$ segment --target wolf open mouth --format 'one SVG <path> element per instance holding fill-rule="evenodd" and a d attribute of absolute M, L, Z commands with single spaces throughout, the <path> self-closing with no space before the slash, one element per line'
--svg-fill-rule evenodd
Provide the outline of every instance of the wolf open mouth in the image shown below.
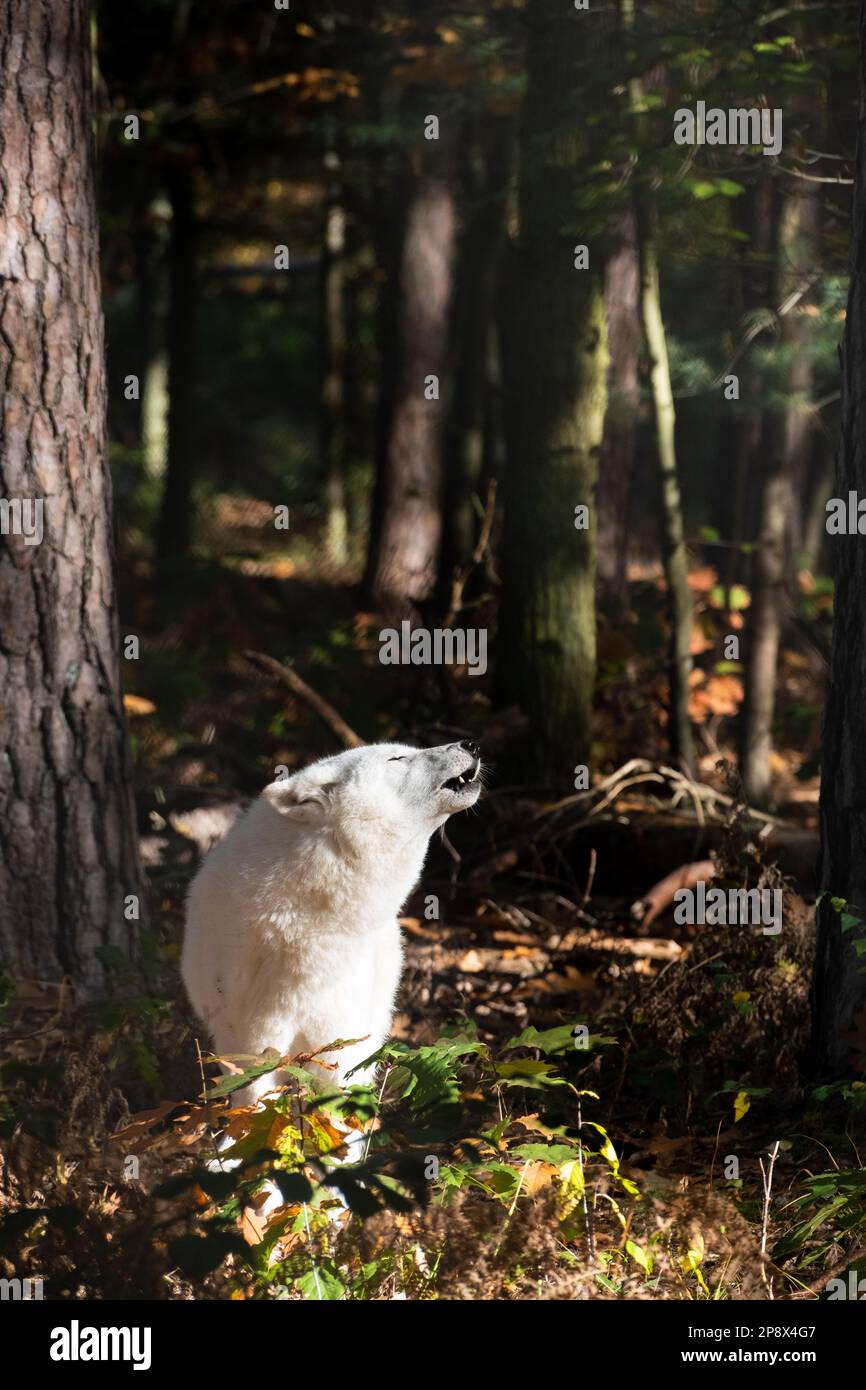
<path fill-rule="evenodd" d="M 474 763 L 462 773 L 445 781 L 441 786 L 439 790 L 447 790 L 455 792 L 465 788 L 476 781 L 478 777 L 480 769 L 480 759 L 476 759 Z"/>

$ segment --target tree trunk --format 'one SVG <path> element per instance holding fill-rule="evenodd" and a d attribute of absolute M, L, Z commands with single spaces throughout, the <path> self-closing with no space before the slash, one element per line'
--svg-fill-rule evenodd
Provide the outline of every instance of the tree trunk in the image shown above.
<path fill-rule="evenodd" d="M 326 529 L 326 550 L 329 561 L 336 566 L 344 566 L 348 557 L 348 531 L 346 474 L 345 390 L 346 330 L 344 292 L 346 238 L 346 217 L 338 175 L 339 159 L 331 149 L 325 157 L 329 183 L 325 211 L 325 221 L 320 270 L 322 366 L 320 414 L 322 457 L 325 471 Z"/>
<path fill-rule="evenodd" d="M 770 759 L 779 649 L 785 605 L 786 583 L 790 568 L 786 558 L 786 541 L 794 488 L 804 475 L 811 439 L 806 403 L 813 375 L 808 345 L 812 321 L 795 308 L 782 314 L 779 335 L 780 351 L 790 358 L 785 387 L 786 403 L 783 409 L 768 410 L 765 422 L 765 459 L 753 601 L 749 613 L 742 753 L 742 777 L 746 796 L 752 805 L 767 806 L 771 793 Z M 818 202 L 811 185 L 797 180 L 785 196 L 780 211 L 777 246 L 777 273 L 774 294 L 776 306 L 784 308 L 789 295 L 802 289 L 815 264 Z"/>
<path fill-rule="evenodd" d="M 388 474 L 388 456 L 397 389 L 400 317 L 400 263 L 406 212 L 405 179 L 399 176 L 386 181 L 380 162 L 373 176 L 378 196 L 372 210 L 373 236 L 379 287 L 376 321 L 378 399 L 376 407 L 374 476 L 370 506 L 366 562 L 363 584 L 364 591 L 372 600 L 379 558 Z"/>
<path fill-rule="evenodd" d="M 488 410 L 489 354 L 505 228 L 504 213 L 508 178 L 512 160 L 512 119 L 496 116 L 478 120 L 479 129 L 471 143 L 464 193 L 464 229 L 460 251 L 455 303 L 457 311 L 453 335 L 458 353 L 453 402 L 448 434 L 447 469 L 443 507 L 444 529 L 441 569 L 443 591 L 450 582 L 454 569 L 465 563 L 476 545 L 479 512 L 472 502 L 481 495 Z"/>
<path fill-rule="evenodd" d="M 688 553 L 685 543 L 675 444 L 675 410 L 661 301 L 657 246 L 657 212 L 654 194 L 649 179 L 638 163 L 634 186 L 634 198 L 640 270 L 640 310 L 643 335 L 649 360 L 650 388 L 659 488 L 663 557 L 671 623 L 669 734 L 671 752 L 689 772 L 694 770 L 694 746 L 688 707 L 692 656 L 693 603 L 688 580 Z M 628 81 L 629 100 L 636 119 L 638 158 L 646 148 L 646 102 L 640 78 L 635 76 Z M 635 15 L 634 0 L 620 0 L 620 16 L 627 49 L 632 50 Z M 629 67 L 634 63 L 634 53 L 629 51 Z"/>
<path fill-rule="evenodd" d="M 0 681 L 3 691 L 0 755 L 0 955 L 19 976 L 41 979 L 71 978 L 85 996 L 99 992 L 104 977 L 95 949 L 110 944 L 130 950 L 133 925 L 124 918 L 124 897 L 141 893 L 131 780 L 120 686 L 110 491 L 105 438 L 105 367 L 93 170 L 89 6 L 82 0 L 33 6 L 26 0 L 8 0 L 0 12 L 0 195 L 4 233 L 0 245 L 0 473 L 3 499 L 43 503 L 44 540 L 32 545 L 14 524 L 0 546 Z"/>
<path fill-rule="evenodd" d="M 441 529 L 441 508 L 444 389 L 446 384 L 449 315 L 456 225 L 453 187 L 450 178 L 427 174 L 419 176 L 411 196 L 401 255 L 396 379 L 387 446 L 383 501 L 373 587 L 376 600 L 391 612 L 408 615 L 432 595 L 436 582 Z"/>
<path fill-rule="evenodd" d="M 659 484 L 664 565 L 671 621 L 670 693 L 669 710 L 671 752 L 689 771 L 694 769 L 694 747 L 688 706 L 692 656 L 693 601 L 688 579 L 688 554 L 685 542 L 675 447 L 675 411 L 661 303 L 655 227 L 655 210 L 649 189 L 639 187 L 636 196 L 641 288 L 641 318 L 650 366 L 650 386 Z"/>
<path fill-rule="evenodd" d="M 762 405 L 766 389 L 764 374 L 751 352 L 738 360 L 733 369 L 738 376 L 741 396 L 736 421 L 733 466 L 727 477 L 730 500 L 730 546 L 723 569 L 724 581 L 727 592 L 726 602 L 730 607 L 730 591 L 735 583 L 744 584 L 751 592 L 753 567 L 751 550 L 743 547 L 757 540 L 757 534 L 746 522 L 757 512 L 759 491 L 755 486 L 763 429 Z M 734 227 L 748 238 L 740 263 L 741 287 L 737 299 L 737 317 L 741 325 L 749 324 L 752 332 L 756 315 L 768 312 L 773 293 L 772 279 L 774 217 L 774 180 L 760 173 L 746 198 L 734 200 L 731 212 Z M 737 410 L 732 403 L 722 402 L 725 410 Z"/>
<path fill-rule="evenodd" d="M 828 539 L 826 531 L 826 504 L 832 492 L 834 473 L 830 442 L 822 433 L 817 443 L 817 457 L 813 462 L 813 479 L 803 511 L 803 536 L 799 564 L 804 570 L 814 573 L 819 571 L 824 572 L 826 548 Z"/>
<path fill-rule="evenodd" d="M 866 551 L 861 535 L 828 537 L 835 562 L 834 620 L 829 685 L 825 707 L 820 815 L 821 848 L 819 878 L 822 892 L 817 911 L 817 945 L 812 996 L 813 1012 L 812 1063 L 820 1077 L 836 1077 L 863 1070 L 866 1063 L 866 974 L 856 948 L 866 936 L 866 776 Z M 852 227 L 851 279 L 842 353 L 842 436 L 837 457 L 834 495 L 847 499 L 850 489 L 866 497 L 866 401 L 862 390 L 866 367 L 866 11 L 861 17 L 860 100 Z M 832 900 L 843 900 L 860 925 L 848 924 Z"/>
<path fill-rule="evenodd" d="M 639 362 L 641 339 L 640 314 L 640 276 L 636 229 L 633 213 L 627 212 L 616 219 L 612 234 L 612 246 L 605 269 L 605 303 L 610 360 L 609 379 L 610 398 L 605 420 L 598 502 L 599 517 L 598 556 L 599 578 L 604 589 L 620 608 L 626 605 L 629 514 L 628 502 L 633 470 L 635 426 L 639 407 Z"/>
<path fill-rule="evenodd" d="M 168 349 L 168 433 L 165 481 L 158 532 L 157 555 L 162 572 L 173 567 L 188 554 L 192 530 L 192 489 L 195 472 L 196 420 L 195 412 L 196 346 L 196 233 L 193 200 L 192 171 L 184 165 L 170 168 L 167 183 L 172 212 L 168 256 L 169 296 Z"/>
<path fill-rule="evenodd" d="M 606 329 L 604 312 L 602 235 L 591 236 L 592 221 L 582 195 L 587 183 L 589 141 L 584 131 L 574 71 L 588 43 L 585 17 L 566 7 L 551 7 L 533 0 L 527 10 L 527 86 L 520 134 L 519 245 L 507 275 L 514 292 L 505 337 L 507 455 L 503 483 L 504 519 L 497 672 L 499 702 L 518 705 L 531 721 L 531 756 L 533 772 L 561 787 L 575 764 L 589 762 L 596 665 L 595 590 L 595 502 L 606 395 Z M 575 244 L 589 245 L 589 268 L 575 267 Z M 577 526 L 576 507 L 588 508 L 589 527 Z"/>

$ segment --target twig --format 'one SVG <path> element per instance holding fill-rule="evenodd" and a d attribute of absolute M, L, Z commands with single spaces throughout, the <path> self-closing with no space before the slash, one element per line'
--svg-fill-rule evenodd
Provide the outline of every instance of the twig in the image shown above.
<path fill-rule="evenodd" d="M 759 1158 L 764 1194 L 761 1235 L 761 1255 L 765 1260 L 767 1243 L 769 1215 L 772 1189 L 773 1171 L 780 1147 L 778 1139 L 768 1154 L 769 1162 L 768 1167 L 765 1171 L 763 1159 Z M 767 1282 L 769 1297 L 772 1301 L 774 1297 L 772 1279 L 767 1280 L 766 1272 L 762 1271 Z"/>
<path fill-rule="evenodd" d="M 584 1217 L 588 1256 L 591 1261 L 595 1259 L 594 1237 L 588 1209 L 585 1174 L 583 1158 L 582 1131 L 582 1108 L 581 1097 L 578 1095 L 578 1164 L 581 1178 L 582 1205 Z"/>
<path fill-rule="evenodd" d="M 245 659 L 264 673 L 270 675 L 289 688 L 293 694 L 302 700 L 319 716 L 346 748 L 356 748 L 365 746 L 365 742 L 346 722 L 329 703 L 308 685 L 295 671 L 264 653 L 248 650 L 244 654 Z"/>
<path fill-rule="evenodd" d="M 494 1251 L 494 1260 L 498 1255 L 511 1222 L 523 1185 L 524 1179 L 531 1160 L 527 1159 L 521 1171 L 517 1188 L 498 1241 Z"/>
<path fill-rule="evenodd" d="M 720 1135 L 723 1121 L 723 1117 L 720 1117 L 716 1135 L 715 1142 L 711 1163 L 709 1183 L 709 1190 L 713 1191 L 714 1175 L 714 1167 L 719 1147 Z"/>
<path fill-rule="evenodd" d="M 204 1070 L 202 1053 L 200 1046 L 199 1040 L 196 1036 L 195 1043 L 198 1063 L 201 1077 L 202 1087 L 202 1098 L 207 1104 L 207 1084 Z M 222 1163 L 218 1146 L 214 1135 L 212 1126 L 208 1122 L 208 1132 L 216 1160 L 222 1169 Z"/>
<path fill-rule="evenodd" d="M 595 846 L 590 849 L 590 858 L 587 882 L 583 894 L 581 901 L 581 906 L 585 907 L 590 899 L 596 871 L 597 861 L 597 852 Z"/>
<path fill-rule="evenodd" d="M 365 1163 L 368 1157 L 372 1138 L 373 1130 L 372 1126 L 379 1113 L 385 1089 L 391 1069 L 391 1065 L 389 1062 L 386 1066 L 377 1100 L 376 1109 L 376 1113 L 371 1121 L 371 1126 L 366 1137 L 366 1142 L 362 1161 Z"/>
<path fill-rule="evenodd" d="M 452 867 L 450 875 L 450 886 L 452 898 L 454 896 L 457 880 L 462 862 L 462 857 L 459 852 L 449 839 L 443 825 L 440 829 L 440 840 L 452 860 Z"/>
<path fill-rule="evenodd" d="M 828 184 L 853 185 L 855 179 L 836 176 L 822 176 L 809 174 L 786 166 L 777 166 L 785 173 L 811 182 Z"/>

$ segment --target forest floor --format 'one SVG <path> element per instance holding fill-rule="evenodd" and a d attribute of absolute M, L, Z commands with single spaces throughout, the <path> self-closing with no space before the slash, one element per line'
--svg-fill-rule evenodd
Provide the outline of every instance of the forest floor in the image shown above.
<path fill-rule="evenodd" d="M 333 735 L 304 704 L 244 661 L 250 648 L 287 660 L 366 738 L 433 742 L 473 733 L 491 753 L 490 788 L 476 812 L 449 824 L 450 845 L 434 844 L 423 882 L 404 912 L 406 965 L 394 1030 L 421 1066 L 449 1034 L 465 1040 L 455 1095 L 498 1106 L 499 1128 L 483 1130 L 491 1162 L 450 1163 L 451 1203 L 369 1216 L 350 1255 L 329 1254 L 340 1296 L 501 1297 L 816 1297 L 841 1265 L 857 1264 L 851 1234 L 863 1229 L 862 1188 L 814 1189 L 814 1174 L 861 1169 L 850 1122 L 852 1097 L 809 1087 L 800 1070 L 808 1039 L 824 610 L 816 594 L 813 631 L 794 627 L 781 667 L 774 818 L 749 816 L 737 798 L 731 730 L 742 691 L 735 671 L 713 659 L 719 635 L 739 625 L 708 567 L 695 569 L 697 674 L 692 699 L 702 757 L 697 784 L 667 765 L 664 748 L 661 591 L 654 575 L 635 579 L 629 614 L 601 618 L 597 760 L 589 793 L 505 785 L 501 774 L 513 726 L 463 672 L 443 682 L 378 664 L 376 616 L 362 610 L 345 576 L 323 583 L 280 554 L 249 554 L 234 517 L 234 558 L 190 571 L 167 624 L 131 566 L 125 623 L 142 634 L 142 658 L 127 676 L 143 851 L 151 885 L 151 924 L 134 970 L 112 960 L 121 999 L 112 1007 L 79 1007 L 61 986 L 11 981 L 0 1038 L 5 1092 L 0 1202 L 6 1273 L 37 1263 L 52 1296 L 273 1297 L 274 1279 L 248 1270 L 229 1244 L 227 1261 L 186 1266 L 161 1224 L 209 1219 L 214 1193 L 156 1192 L 203 1148 L 212 1112 L 195 1107 L 204 1075 L 195 1026 L 176 979 L 185 889 L 204 851 L 281 764 L 293 768 L 334 749 Z M 778 939 L 733 926 L 701 927 L 674 922 L 673 889 L 715 874 L 724 882 L 768 885 L 784 894 L 784 927 Z M 583 1023 L 595 1041 L 584 1059 L 567 1055 L 560 1034 Z M 264 1240 L 254 1206 L 242 1204 L 236 1223 L 249 1250 Z M 561 1096 L 566 1087 L 596 1142 L 576 1141 Z M 291 1296 L 322 1296 L 323 1267 L 290 1281 Z M 578 1143 L 579 1182 L 564 1145 Z M 425 912 L 431 893 L 440 901 L 438 919 Z M 351 1291 L 338 1282 L 355 1260 Z M 284 1259 L 298 1234 L 282 1233 Z M 507 1075 L 526 1089 L 504 1090 Z"/>

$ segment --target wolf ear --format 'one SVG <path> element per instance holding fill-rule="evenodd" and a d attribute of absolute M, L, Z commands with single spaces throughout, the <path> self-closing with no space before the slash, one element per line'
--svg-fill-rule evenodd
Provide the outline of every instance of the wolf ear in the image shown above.
<path fill-rule="evenodd" d="M 323 819 L 328 804 L 324 789 L 316 787 L 302 787 L 291 781 L 275 781 L 264 789 L 264 796 L 276 811 L 298 824 L 311 824 L 319 822 Z"/>

